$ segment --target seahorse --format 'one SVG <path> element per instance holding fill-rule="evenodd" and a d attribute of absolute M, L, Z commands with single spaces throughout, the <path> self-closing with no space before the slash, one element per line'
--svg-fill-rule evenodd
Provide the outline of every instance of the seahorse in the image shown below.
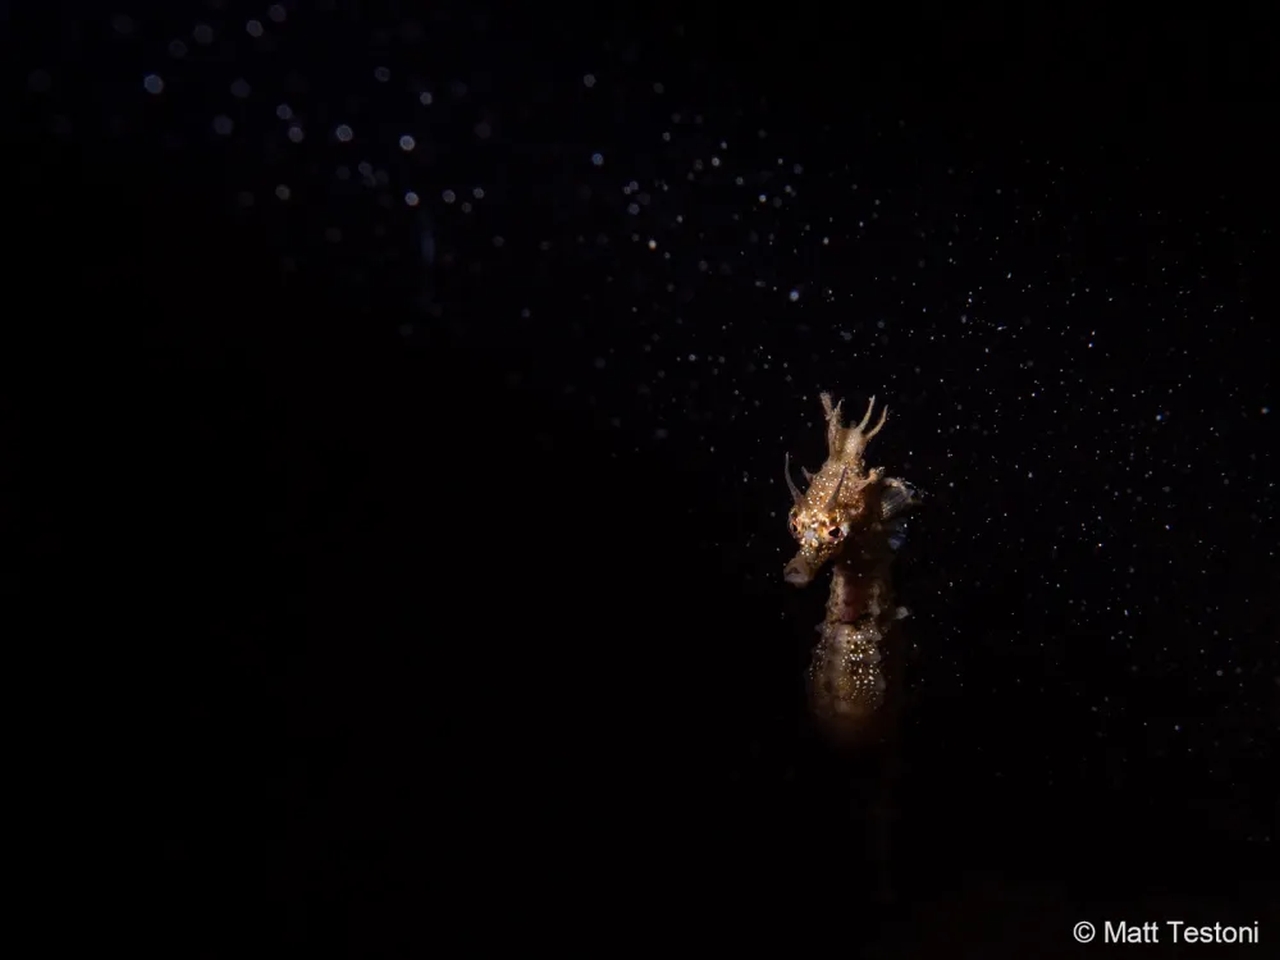
<path fill-rule="evenodd" d="M 789 453 L 785 461 L 786 478 L 794 503 L 789 515 L 790 530 L 800 549 L 783 570 L 785 581 L 799 587 L 808 585 L 825 565 L 832 565 L 831 589 L 809 669 L 808 685 L 811 710 L 820 728 L 843 744 L 858 744 L 882 735 L 879 713 L 886 698 L 886 644 L 896 623 L 907 615 L 906 608 L 894 605 L 890 573 L 892 561 L 905 540 L 905 512 L 919 503 L 918 493 L 903 480 L 886 476 L 882 466 L 867 470 L 863 460 L 868 443 L 883 427 L 889 411 L 884 407 L 874 427 L 868 429 L 876 401 L 872 396 L 861 423 L 847 428 L 842 421 L 841 402 L 833 405 L 830 393 L 820 394 L 827 425 L 828 458 L 816 475 L 801 469 L 809 487 L 803 494 L 792 479 Z"/>

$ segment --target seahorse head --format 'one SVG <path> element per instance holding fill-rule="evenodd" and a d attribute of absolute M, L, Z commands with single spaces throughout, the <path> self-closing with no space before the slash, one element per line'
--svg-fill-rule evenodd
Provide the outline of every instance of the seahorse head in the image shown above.
<path fill-rule="evenodd" d="M 849 465 L 830 461 L 813 477 L 807 491 L 801 494 L 791 477 L 788 458 L 786 471 L 787 481 L 795 503 L 789 514 L 789 528 L 800 549 L 784 569 L 784 579 L 795 586 L 806 586 L 825 564 L 842 553 L 854 532 L 865 521 L 868 511 L 868 495 L 881 476 L 878 470 L 865 477 L 850 477 Z"/>

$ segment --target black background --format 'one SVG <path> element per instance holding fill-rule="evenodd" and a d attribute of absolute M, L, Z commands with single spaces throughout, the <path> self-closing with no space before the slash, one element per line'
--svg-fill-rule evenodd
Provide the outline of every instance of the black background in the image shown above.
<path fill-rule="evenodd" d="M 257 7 L 172 5 L 119 18 L 56 4 L 27 19 L 7 10 L 16 122 L 6 219 L 10 233 L 4 521 L 19 549 L 18 598 L 42 611 L 30 640 L 37 731 L 37 802 L 77 829 L 68 855 L 101 894 L 141 864 L 150 881 L 119 919 L 180 955 L 409 955 L 454 942 L 576 942 L 609 951 L 654 935 L 724 947 L 777 930 L 782 950 L 835 942 L 854 955 L 1074 956 L 1070 925 L 1080 919 L 1276 925 L 1277 723 L 1271 331 L 1263 271 L 1271 243 L 1270 16 L 1244 10 L 1136 20 L 1076 6 L 1060 14 L 654 6 L 540 15 L 466 6 L 328 5 L 273 25 Z M 818 390 L 861 402 L 874 392 L 894 411 L 871 456 L 927 493 L 898 570 L 912 653 L 894 848 L 895 903 L 876 902 L 852 796 L 876 768 L 831 754 L 807 726 L 801 678 L 825 586 L 785 592 L 784 451 L 814 469 L 822 457 Z M 273 111 L 278 100 L 305 105 L 309 140 L 290 155 Z M 332 174 L 365 157 L 392 179 L 363 192 Z M 218 39 L 170 62 L 165 45 L 203 20 Z M 411 119 L 405 75 L 435 91 L 432 120 Z M 354 126 L 358 158 L 324 133 L 339 121 Z M 436 197 L 485 187 L 468 215 Z M 281 42 L 265 49 L 243 31 L 252 16 Z M 395 138 L 411 128 L 421 143 L 409 168 Z M 406 181 L 425 197 L 417 213 L 400 201 Z M 236 121 L 232 137 L 208 132 L 219 112 Z M 248 98 L 226 95 L 235 76 L 252 78 Z M 159 98 L 141 86 L 152 70 L 166 78 Z"/>

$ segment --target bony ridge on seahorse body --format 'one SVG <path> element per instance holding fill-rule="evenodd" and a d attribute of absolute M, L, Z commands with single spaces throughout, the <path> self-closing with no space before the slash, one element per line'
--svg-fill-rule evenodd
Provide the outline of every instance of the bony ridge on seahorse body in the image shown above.
<path fill-rule="evenodd" d="M 866 732 L 885 697 L 886 681 L 882 667 L 885 639 L 896 621 L 906 615 L 906 609 L 893 606 L 890 567 L 905 534 L 904 512 L 919 503 L 916 492 L 904 481 L 886 476 L 881 466 L 868 470 L 863 462 L 867 444 L 883 427 L 889 410 L 883 409 L 875 426 L 868 429 L 876 400 L 872 397 L 860 424 L 845 427 L 839 402 L 833 406 L 830 393 L 820 394 L 826 420 L 828 457 L 816 475 L 802 470 L 809 486 L 803 494 L 791 478 L 789 454 L 786 459 L 786 479 L 794 502 L 788 524 L 800 548 L 784 570 L 785 581 L 800 587 L 807 586 L 827 563 L 832 565 L 832 584 L 809 672 L 810 703 L 816 718 L 825 729 L 843 739 L 856 739 Z"/>

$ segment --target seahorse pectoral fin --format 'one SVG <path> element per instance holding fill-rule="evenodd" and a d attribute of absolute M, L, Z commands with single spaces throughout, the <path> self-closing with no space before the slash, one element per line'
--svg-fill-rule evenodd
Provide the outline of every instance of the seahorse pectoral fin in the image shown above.
<path fill-rule="evenodd" d="M 881 516 L 883 520 L 890 520 L 917 503 L 919 499 L 918 492 L 909 484 L 897 478 L 885 478 L 883 482 L 883 488 L 880 501 L 881 509 Z"/>

